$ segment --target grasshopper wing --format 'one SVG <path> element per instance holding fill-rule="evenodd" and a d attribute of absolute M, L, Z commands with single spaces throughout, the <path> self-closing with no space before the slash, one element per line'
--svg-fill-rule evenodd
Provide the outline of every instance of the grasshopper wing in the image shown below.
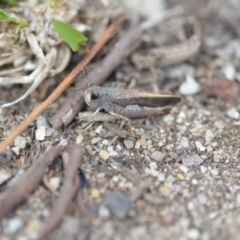
<path fill-rule="evenodd" d="M 171 106 L 176 104 L 182 100 L 179 96 L 169 95 L 154 94 L 150 93 L 133 91 L 132 90 L 130 91 L 126 91 L 124 98 L 123 96 L 113 99 L 113 102 L 122 106 L 136 105 L 140 106 L 151 107 L 160 107 Z"/>

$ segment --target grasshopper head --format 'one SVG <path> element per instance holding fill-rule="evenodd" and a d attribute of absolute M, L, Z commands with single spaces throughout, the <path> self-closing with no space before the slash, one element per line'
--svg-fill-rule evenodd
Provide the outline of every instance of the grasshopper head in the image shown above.
<path fill-rule="evenodd" d="M 94 85 L 91 86 L 85 90 L 84 94 L 84 98 L 86 103 L 89 107 L 93 109 L 97 109 L 99 106 L 100 101 L 100 97 L 101 87 Z"/>

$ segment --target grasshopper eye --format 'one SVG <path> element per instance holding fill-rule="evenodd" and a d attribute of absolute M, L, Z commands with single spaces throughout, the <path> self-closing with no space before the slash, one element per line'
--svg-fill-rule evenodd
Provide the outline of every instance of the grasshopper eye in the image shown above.
<path fill-rule="evenodd" d="M 92 92 L 91 95 L 91 100 L 97 100 L 99 98 L 99 94 Z"/>
<path fill-rule="evenodd" d="M 92 89 L 89 89 L 85 90 L 84 94 L 84 98 L 87 105 L 91 108 L 97 108 L 99 103 L 99 94 L 96 92 L 92 91 Z"/>

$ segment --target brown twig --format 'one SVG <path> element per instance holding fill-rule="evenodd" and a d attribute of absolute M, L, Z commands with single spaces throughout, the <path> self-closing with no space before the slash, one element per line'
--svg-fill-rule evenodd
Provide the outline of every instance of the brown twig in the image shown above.
<path fill-rule="evenodd" d="M 52 125 L 55 129 L 58 129 L 69 124 L 75 117 L 80 110 L 81 110 L 85 103 L 84 98 L 84 90 L 91 84 L 97 85 L 101 85 L 111 73 L 115 70 L 117 66 L 139 46 L 141 42 L 141 37 L 142 31 L 138 28 L 130 30 L 121 37 L 114 46 L 105 58 L 93 69 L 88 74 L 88 78 L 82 78 L 77 81 L 76 88 L 80 90 L 75 90 L 74 96 L 70 98 L 56 114 L 52 117 L 50 121 Z"/>
<path fill-rule="evenodd" d="M 54 207 L 51 214 L 48 219 L 46 223 L 43 227 L 40 232 L 40 239 L 45 239 L 48 234 L 61 222 L 62 217 L 66 211 L 71 201 L 75 196 L 77 192 L 79 187 L 80 187 L 78 173 L 77 175 L 78 167 L 82 164 L 83 158 L 83 151 L 82 147 L 76 145 L 71 147 L 68 152 L 63 152 L 62 155 L 63 161 L 65 168 L 65 175 L 63 183 L 63 186 L 60 193 L 59 198 Z"/>
<path fill-rule="evenodd" d="M 30 194 L 34 191 L 39 184 L 41 180 L 44 173 L 46 167 L 53 161 L 55 157 L 59 155 L 62 148 L 58 146 L 54 146 L 47 150 L 40 156 L 38 160 L 34 162 L 21 179 L 18 180 L 16 184 L 10 187 L 4 192 L 2 194 L 0 198 L 0 219 L 3 217 L 19 204 L 26 200 Z"/>
<path fill-rule="evenodd" d="M 68 88 L 68 87 L 83 70 L 85 66 L 89 63 L 102 48 L 109 39 L 116 31 L 121 24 L 125 21 L 126 21 L 126 17 L 124 14 L 120 14 L 115 18 L 111 24 L 107 29 L 100 40 L 96 43 L 95 44 L 88 53 L 81 61 L 73 70 L 61 83 L 49 97 L 32 111 L 26 119 L 12 131 L 12 133 L 3 140 L 0 144 L 0 153 L 1 153 L 13 142 L 15 138 L 23 132 L 34 120 L 44 112 L 44 110 L 54 102 L 64 90 Z"/>

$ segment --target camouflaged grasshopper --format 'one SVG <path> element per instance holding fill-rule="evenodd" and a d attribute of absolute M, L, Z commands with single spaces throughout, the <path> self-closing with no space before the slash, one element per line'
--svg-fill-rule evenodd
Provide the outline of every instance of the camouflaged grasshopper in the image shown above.
<path fill-rule="evenodd" d="M 99 86 L 93 85 L 85 90 L 84 95 L 85 101 L 88 106 L 92 109 L 98 110 L 96 112 L 100 110 L 104 110 L 112 115 L 116 115 L 125 120 L 129 122 L 128 118 L 132 119 L 149 117 L 151 116 L 165 114 L 170 111 L 172 106 L 178 103 L 182 99 L 178 96 L 168 95 L 156 94 L 129 89 L 113 88 L 103 88 Z"/>

